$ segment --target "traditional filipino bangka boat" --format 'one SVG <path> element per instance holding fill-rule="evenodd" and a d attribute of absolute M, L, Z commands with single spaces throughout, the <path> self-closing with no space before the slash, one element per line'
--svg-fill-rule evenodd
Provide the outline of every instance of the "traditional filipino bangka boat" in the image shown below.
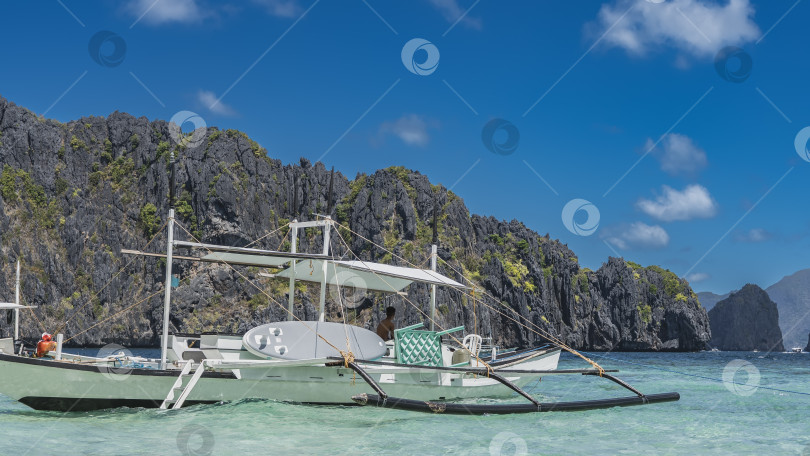
<path fill-rule="evenodd" d="M 125 249 L 121 253 L 165 257 L 164 309 L 160 359 L 137 357 L 124 351 L 96 357 L 62 353 L 62 334 L 58 334 L 55 355 L 37 359 L 20 341 L 18 322 L 13 339 L 0 339 L 0 393 L 38 410 L 81 411 L 122 407 L 180 408 L 185 405 L 259 399 L 315 404 L 360 404 L 439 413 L 516 413 L 575 410 L 635 405 L 679 400 L 678 393 L 644 395 L 551 335 L 543 333 L 551 343 L 527 350 L 500 353 L 493 346 L 483 347 L 483 338 L 475 333 L 456 337 L 465 327 L 439 328 L 435 320 L 437 287 L 447 287 L 466 294 L 470 287 L 437 272 L 436 222 L 430 269 L 399 266 L 338 258 L 330 253 L 330 236 L 336 223 L 328 216 L 312 221 L 291 221 L 291 250 L 286 252 L 200 243 L 177 221 L 173 207 L 168 214 L 166 255 Z M 287 311 L 289 320 L 261 325 L 241 334 L 169 334 L 173 261 L 211 262 L 226 265 L 245 278 L 235 265 L 282 269 L 273 276 L 290 281 L 286 308 L 258 286 L 256 290 Z M 397 293 L 410 303 L 402 291 L 414 282 L 431 286 L 429 315 L 413 305 L 429 323 L 427 330 L 422 323 L 395 330 L 393 341 L 385 341 L 374 332 L 342 322 L 325 322 L 326 287 L 351 287 L 385 293 Z M 549 375 L 585 375 L 606 378 L 633 392 L 631 396 L 586 401 L 541 403 L 522 388 Z M 303 322 L 293 313 L 296 281 L 320 283 L 319 320 Z M 297 253 L 298 232 L 307 228 L 323 229 L 322 253 Z M 563 348 L 593 364 L 587 369 L 556 369 Z M 524 397 L 528 403 L 464 403 L 464 399 L 512 397 L 516 393 Z M 19 265 L 16 300 L 0 309 L 13 309 L 19 319 Z M 174 240 L 175 225 L 196 242 Z M 174 202 L 173 160 L 169 200 Z M 181 257 L 174 254 L 181 248 L 191 252 Z"/>

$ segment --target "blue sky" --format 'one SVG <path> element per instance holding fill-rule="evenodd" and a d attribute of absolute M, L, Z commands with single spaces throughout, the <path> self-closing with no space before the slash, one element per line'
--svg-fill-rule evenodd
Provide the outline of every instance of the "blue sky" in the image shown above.
<path fill-rule="evenodd" d="M 0 95 L 39 114 L 63 121 L 120 111 L 153 119 L 169 119 L 183 109 L 196 112 L 208 125 L 243 130 L 284 163 L 319 159 L 350 177 L 395 164 L 418 170 L 462 196 L 471 212 L 521 221 L 570 245 L 583 265 L 596 270 L 608 256 L 620 255 L 643 264 L 659 264 L 689 278 L 694 289 L 725 292 L 751 282 L 766 286 L 797 270 L 810 267 L 809 163 L 798 154 L 793 140 L 810 123 L 806 21 L 810 4 L 789 0 L 621 0 L 578 2 L 497 2 L 490 0 L 415 0 L 401 3 L 376 0 L 259 0 L 236 2 L 205 0 L 139 0 L 87 2 L 66 0 L 5 4 L 5 45 L 0 50 Z"/>

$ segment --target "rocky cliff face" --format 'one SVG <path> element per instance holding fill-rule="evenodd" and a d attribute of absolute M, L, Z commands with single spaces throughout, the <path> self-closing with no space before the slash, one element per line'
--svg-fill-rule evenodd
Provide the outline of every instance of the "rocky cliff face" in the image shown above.
<path fill-rule="evenodd" d="M 164 260 L 120 255 L 122 247 L 161 253 L 166 241 L 161 231 L 168 209 L 168 157 L 172 150 L 179 155 L 176 183 L 178 220 L 188 231 L 205 242 L 242 246 L 250 244 L 269 249 L 290 248 L 286 223 L 293 218 L 308 220 L 327 211 L 329 172 L 320 164 L 283 165 L 241 132 L 208 128 L 202 141 L 179 146 L 171 139 L 168 124 L 115 112 L 107 118 L 91 117 L 64 124 L 41 118 L 0 98 L 0 232 L 0 300 L 12 297 L 14 260 L 23 259 L 23 296 L 28 304 L 39 306 L 34 315 L 23 312 L 23 333 L 29 337 L 62 328 L 71 344 L 98 345 L 115 342 L 131 346 L 156 345 L 161 327 Z M 332 250 L 351 259 L 347 246 L 364 259 L 397 264 L 425 264 L 432 235 L 429 224 L 435 207 L 439 210 L 440 272 L 460 280 L 462 272 L 480 288 L 474 299 L 443 289 L 438 296 L 438 323 L 445 328 L 461 324 L 504 345 L 530 346 L 544 339 L 514 321 L 530 322 L 576 348 L 596 350 L 699 350 L 711 338 L 707 315 L 686 281 L 663 269 L 611 258 L 596 271 L 581 268 L 574 253 L 558 241 L 537 234 L 516 221 L 507 222 L 470 214 L 459 197 L 418 173 L 398 167 L 348 179 L 337 172 L 334 181 L 335 207 L 331 216 L 344 225 L 333 238 Z M 172 329 L 185 332 L 216 331 L 242 332 L 257 324 L 286 318 L 286 281 L 259 276 L 256 269 L 178 261 L 173 268 L 180 282 L 173 295 Z M 357 293 L 346 296 L 331 289 L 326 298 L 329 316 L 373 329 L 384 314 L 385 305 L 397 306 L 400 326 L 421 320 L 413 305 L 427 312 L 429 304 L 427 286 L 412 285 L 406 297 Z M 296 315 L 314 319 L 317 287 L 300 286 L 296 293 Z M 299 251 L 320 251 L 323 238 L 313 230 L 305 230 L 299 237 Z M 7 335 L 11 328 L 3 319 L 0 330 Z M 176 236 L 188 240 L 190 235 L 179 229 Z M 256 291 L 255 285 L 268 292 L 272 299 Z"/>
<path fill-rule="evenodd" d="M 776 304 L 771 300 L 766 292 L 756 285 L 747 284 L 739 291 L 731 294 L 728 298 L 717 303 L 709 313 L 712 337 L 710 345 L 721 350 L 759 351 L 784 351 L 782 340 L 782 334 L 778 324 L 779 314 Z"/>
<path fill-rule="evenodd" d="M 805 269 L 785 277 L 775 284 L 766 289 L 768 294 L 777 305 L 779 310 L 779 321 L 785 344 L 790 347 L 799 346 L 803 343 L 805 334 L 810 333 L 810 269 Z"/>
<path fill-rule="evenodd" d="M 721 295 L 716 294 L 711 292 L 699 292 L 697 293 L 699 301 L 704 308 L 709 312 L 716 304 L 716 303 L 727 298 L 731 293 L 731 292 Z"/>

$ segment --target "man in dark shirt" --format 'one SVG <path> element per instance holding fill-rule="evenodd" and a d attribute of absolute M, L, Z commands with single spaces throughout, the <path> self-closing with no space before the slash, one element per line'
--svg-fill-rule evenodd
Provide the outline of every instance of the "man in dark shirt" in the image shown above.
<path fill-rule="evenodd" d="M 395 326 L 393 321 L 395 314 L 395 308 L 389 306 L 386 310 L 386 318 L 380 322 L 378 326 L 376 331 L 379 337 L 380 337 L 384 340 L 391 340 L 394 338 L 394 334 Z"/>

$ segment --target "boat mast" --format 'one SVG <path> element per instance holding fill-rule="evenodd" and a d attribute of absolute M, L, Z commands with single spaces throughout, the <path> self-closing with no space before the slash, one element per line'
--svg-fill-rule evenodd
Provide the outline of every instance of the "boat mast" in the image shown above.
<path fill-rule="evenodd" d="M 334 167 L 332 167 L 330 178 L 328 193 L 327 213 L 323 227 L 324 232 L 323 233 L 323 255 L 328 255 L 329 251 L 331 236 L 332 218 L 331 220 L 333 182 L 334 174 Z M 322 272 L 323 274 L 321 284 L 319 306 L 319 321 L 325 321 L 325 302 L 327 271 L 328 264 L 326 260 L 323 261 Z"/>
<path fill-rule="evenodd" d="M 16 272 L 15 295 L 15 303 L 18 307 L 20 304 L 20 261 L 18 258 L 16 265 Z M 14 329 L 14 341 L 19 340 L 19 307 L 14 309 L 15 326 Z"/>
<path fill-rule="evenodd" d="M 328 262 L 325 260 L 322 261 L 322 274 L 319 305 L 319 321 L 325 321 L 325 305 L 326 283 Z M 323 254 L 328 256 L 331 233 L 331 216 L 327 215 L 323 226 L 324 232 L 323 234 L 324 238 Z"/>
<path fill-rule="evenodd" d="M 166 271 L 164 287 L 164 302 L 163 325 L 161 351 L 160 369 L 165 371 L 167 362 L 168 334 L 169 333 L 170 301 L 172 276 L 173 234 L 174 222 L 175 218 L 174 201 L 175 167 L 175 159 L 174 152 L 171 152 L 170 160 L 169 199 L 169 210 L 167 226 L 167 243 L 166 266 Z"/>
<path fill-rule="evenodd" d="M 294 316 L 294 296 L 295 274 L 296 260 L 294 257 L 290 262 L 290 268 L 292 272 L 289 281 L 288 306 L 288 321 L 292 321 Z M 298 232 L 297 221 L 295 218 L 290 224 L 292 232 L 291 246 L 290 253 L 297 253 L 297 246 Z"/>
<path fill-rule="evenodd" d="M 297 177 L 294 177 L 293 188 L 294 195 L 292 211 L 293 219 L 289 226 L 291 229 L 291 253 L 297 253 L 298 228 L 297 224 L 298 222 L 295 216 L 297 212 L 297 192 L 298 188 L 297 183 Z M 288 304 L 288 321 L 292 321 L 294 317 L 294 299 L 295 271 L 296 261 L 294 257 L 290 262 L 290 266 L 292 273 L 289 281 Z"/>
<path fill-rule="evenodd" d="M 438 242 L 437 221 L 437 212 L 438 202 L 436 197 L 434 195 L 433 220 L 433 236 L 431 250 L 431 270 L 435 272 L 437 269 L 437 246 Z M 435 332 L 436 304 L 437 285 L 432 284 L 430 298 L 431 312 L 430 330 Z"/>

